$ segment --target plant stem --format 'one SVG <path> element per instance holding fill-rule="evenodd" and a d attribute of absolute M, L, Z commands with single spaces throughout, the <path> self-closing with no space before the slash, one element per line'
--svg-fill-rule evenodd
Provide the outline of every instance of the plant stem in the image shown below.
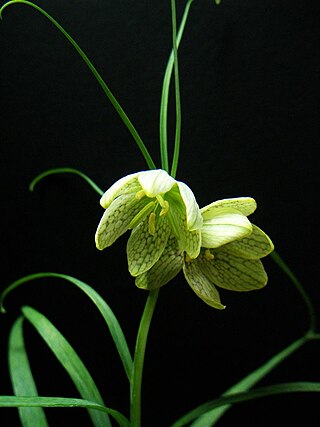
<path fill-rule="evenodd" d="M 137 336 L 133 366 L 133 372 L 131 380 L 130 413 L 131 427 L 141 427 L 141 387 L 145 353 L 146 346 L 150 325 L 156 304 L 159 292 L 159 289 L 149 291 L 149 293 L 141 320 Z"/>

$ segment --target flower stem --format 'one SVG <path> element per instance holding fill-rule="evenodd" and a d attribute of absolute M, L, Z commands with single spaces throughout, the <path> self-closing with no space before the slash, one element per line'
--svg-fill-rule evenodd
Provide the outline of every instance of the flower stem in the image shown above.
<path fill-rule="evenodd" d="M 133 366 L 133 372 L 131 380 L 130 413 L 131 427 L 141 427 L 141 391 L 142 377 L 144 362 L 145 351 L 150 325 L 156 304 L 159 292 L 159 288 L 158 289 L 150 291 L 149 293 L 144 310 L 141 320 L 137 336 Z"/>

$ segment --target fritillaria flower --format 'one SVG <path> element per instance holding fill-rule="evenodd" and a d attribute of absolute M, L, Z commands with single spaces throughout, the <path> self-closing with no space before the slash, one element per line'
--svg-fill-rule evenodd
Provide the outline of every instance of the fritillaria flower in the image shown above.
<path fill-rule="evenodd" d="M 102 207 L 106 209 L 97 228 L 95 239 L 97 248 L 101 250 L 111 245 L 123 234 L 128 230 L 132 229 L 127 245 L 127 251 L 129 271 L 133 276 L 137 276 L 147 271 L 155 265 L 162 255 L 169 241 L 174 240 L 180 250 L 192 259 L 200 254 L 202 218 L 199 207 L 191 190 L 187 185 L 174 179 L 164 170 L 150 170 L 136 173 L 126 176 L 116 182 L 105 192 L 100 201 Z"/>
<path fill-rule="evenodd" d="M 250 223 L 247 217 L 256 209 L 256 202 L 251 198 L 236 198 L 217 201 L 201 209 L 203 224 L 201 232 L 202 241 L 200 253 L 196 258 L 192 258 L 178 247 L 175 238 L 169 238 L 167 245 L 157 263 L 150 269 L 136 278 L 136 284 L 139 288 L 151 290 L 163 286 L 176 276 L 182 268 L 188 283 L 194 291 L 204 302 L 218 310 L 226 307 L 221 303 L 217 287 L 235 291 L 248 291 L 261 288 L 267 284 L 267 276 L 260 259 L 269 254 L 273 249 L 273 244 L 267 235 L 258 227 Z"/>

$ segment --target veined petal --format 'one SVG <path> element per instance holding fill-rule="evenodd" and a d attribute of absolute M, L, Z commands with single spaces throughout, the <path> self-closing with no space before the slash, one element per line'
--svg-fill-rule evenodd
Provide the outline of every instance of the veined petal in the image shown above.
<path fill-rule="evenodd" d="M 195 258 L 199 255 L 201 247 L 201 233 L 200 229 L 196 229 L 192 231 L 189 230 L 187 226 L 186 215 L 185 209 L 174 200 L 171 193 L 166 196 L 170 206 L 168 214 L 168 219 L 172 230 L 176 237 L 178 241 L 179 247 L 181 251 L 185 251 L 191 258 Z"/>
<path fill-rule="evenodd" d="M 178 188 L 186 209 L 186 213 L 187 227 L 190 230 L 195 230 L 201 228 L 203 220 L 202 221 L 202 216 L 194 195 L 190 188 L 186 184 L 182 182 L 177 181 Z"/>
<path fill-rule="evenodd" d="M 252 224 L 253 227 L 252 232 L 249 236 L 225 245 L 223 249 L 228 253 L 229 253 L 242 258 L 253 259 L 258 259 L 266 256 L 273 251 L 274 247 L 272 242 L 270 238 L 258 227 L 256 225 Z"/>
<path fill-rule="evenodd" d="M 182 268 L 183 264 L 183 252 L 179 250 L 175 236 L 172 236 L 168 241 L 167 245 L 159 259 L 155 264 L 155 265 L 145 272 L 136 277 L 135 283 L 138 288 L 149 290 L 155 289 L 160 287 L 166 284 L 170 281 L 179 273 Z"/>
<path fill-rule="evenodd" d="M 197 259 L 199 267 L 204 274 L 216 285 L 222 288 L 235 291 L 248 291 L 263 288 L 267 282 L 267 276 L 263 266 L 260 260 L 243 259 L 226 252 L 223 248 L 218 248 L 220 249 L 210 251 L 212 256 L 210 257 L 206 251 L 202 251 L 201 255 Z"/>
<path fill-rule="evenodd" d="M 156 170 L 151 170 L 140 172 L 138 174 L 138 180 L 142 188 L 148 197 L 152 198 L 158 195 L 158 194 L 162 194 L 168 192 L 176 182 L 166 171 L 160 169 Z"/>
<path fill-rule="evenodd" d="M 257 206 L 255 200 L 249 197 L 242 197 L 238 198 L 232 198 L 219 200 L 208 205 L 202 208 L 201 209 L 201 213 L 204 220 L 211 219 L 216 214 L 218 209 L 225 208 L 233 208 L 241 212 L 243 215 L 248 216 L 254 212 Z"/>
<path fill-rule="evenodd" d="M 204 221 L 201 232 L 202 236 L 202 246 L 206 248 L 216 248 L 223 245 L 251 234 L 252 230 L 252 225 L 245 215 L 240 213 L 236 209 L 224 207 L 225 208 L 220 208 L 215 210 L 215 214 L 209 219 Z"/>
<path fill-rule="evenodd" d="M 112 202 L 115 198 L 121 194 L 125 194 L 137 192 L 140 188 L 139 184 L 137 179 L 138 173 L 133 173 L 122 178 L 115 182 L 102 196 L 100 200 L 101 207 L 107 208 Z"/>
<path fill-rule="evenodd" d="M 120 236 L 126 232 L 131 221 L 143 206 L 143 201 L 136 200 L 135 196 L 131 194 L 123 195 L 116 198 L 111 205 L 107 208 L 102 217 L 98 226 L 95 236 L 96 247 L 101 250 L 109 246 L 117 240 Z"/>
<path fill-rule="evenodd" d="M 190 262 L 185 262 L 183 269 L 185 277 L 188 283 L 195 293 L 206 303 L 210 306 L 219 309 L 223 309 L 226 307 L 221 304 L 218 290 L 217 290 L 212 282 L 210 282 L 200 269 L 198 265 L 197 260 L 194 260 Z"/>
<path fill-rule="evenodd" d="M 136 227 L 133 230 L 127 244 L 127 251 L 129 271 L 132 276 L 137 276 L 147 271 L 158 261 L 166 246 L 170 232 L 170 227 L 167 218 L 162 216 L 157 216 L 156 220 L 154 233 L 150 234 L 148 217 Z"/>

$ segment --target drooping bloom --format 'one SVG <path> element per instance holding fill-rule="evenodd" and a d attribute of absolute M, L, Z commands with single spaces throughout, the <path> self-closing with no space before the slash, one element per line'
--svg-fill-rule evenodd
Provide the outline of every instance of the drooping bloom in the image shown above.
<path fill-rule="evenodd" d="M 123 234 L 129 229 L 133 229 L 127 244 L 128 265 L 131 275 L 137 276 L 149 270 L 159 259 L 163 253 L 171 236 L 181 251 L 193 259 L 199 255 L 201 244 L 201 234 L 202 218 L 199 207 L 191 190 L 187 185 L 174 179 L 163 170 L 151 170 L 131 174 L 119 180 L 110 187 L 101 198 L 100 203 L 105 210 L 97 229 L 95 237 L 97 248 L 101 250 L 111 245 Z"/>
<path fill-rule="evenodd" d="M 237 291 L 247 291 L 261 288 L 267 284 L 267 276 L 260 259 L 270 253 L 273 249 L 273 244 L 267 235 L 260 229 L 251 223 L 247 218 L 256 208 L 256 202 L 251 198 L 237 198 L 233 199 L 226 199 L 215 202 L 201 209 L 203 224 L 201 233 L 202 237 L 202 246 L 199 254 L 194 260 L 181 250 L 173 238 L 169 239 L 166 247 L 158 262 L 148 271 L 136 277 L 136 284 L 139 288 L 148 289 L 153 289 L 163 286 L 178 274 L 182 268 L 187 282 L 198 296 L 209 305 L 218 309 L 224 308 L 220 301 L 219 293 L 216 287 Z"/>

